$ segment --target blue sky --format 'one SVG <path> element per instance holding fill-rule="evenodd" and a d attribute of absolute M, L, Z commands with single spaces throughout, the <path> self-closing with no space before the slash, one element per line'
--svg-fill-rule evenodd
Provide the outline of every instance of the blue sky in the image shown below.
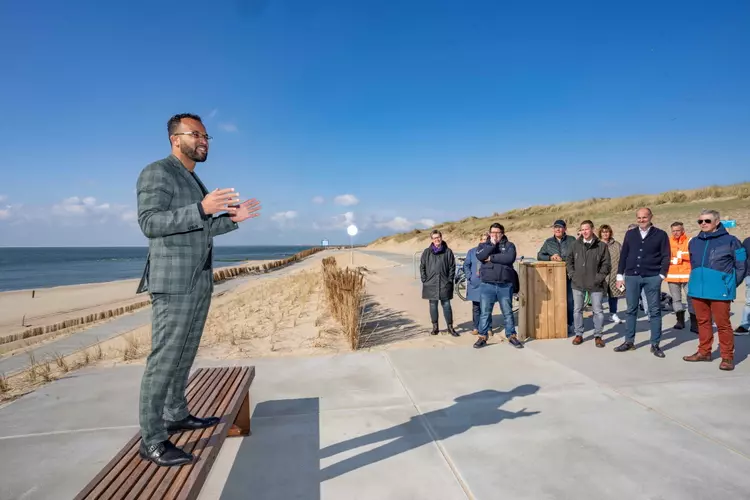
<path fill-rule="evenodd" d="M 750 157 L 750 31 L 750 5 L 745 0 L 632 2 L 488 1 L 260 0 L 153 2 L 46 1 L 2 3 L 0 19 L 3 154 L 0 158 L 0 245 L 143 245 L 146 241 L 134 221 L 136 176 L 145 165 L 168 154 L 166 119 L 178 111 L 200 113 L 214 138 L 208 161 L 197 170 L 209 187 L 232 187 L 263 202 L 263 215 L 216 244 L 314 244 L 323 238 L 345 243 L 348 220 L 361 227 L 359 243 L 399 230 L 535 204 L 746 181 Z"/>

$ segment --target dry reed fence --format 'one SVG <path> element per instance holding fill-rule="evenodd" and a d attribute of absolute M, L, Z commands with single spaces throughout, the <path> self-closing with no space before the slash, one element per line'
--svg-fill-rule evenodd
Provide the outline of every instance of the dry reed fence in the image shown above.
<path fill-rule="evenodd" d="M 63 321 L 55 324 L 30 328 L 16 334 L 0 337 L 0 345 L 30 338 L 104 320 L 122 315 L 150 305 L 151 300 L 146 300 L 130 305 Z M 213 282 L 219 282 L 239 276 L 244 275 L 267 273 L 299 261 L 325 249 L 325 247 L 314 247 L 302 251 L 286 258 L 256 266 L 240 266 L 215 270 L 213 274 Z"/>
<path fill-rule="evenodd" d="M 331 315 L 342 327 L 352 349 L 357 350 L 360 344 L 361 320 L 365 294 L 365 287 L 364 276 L 359 270 L 347 268 L 342 269 L 338 267 L 335 257 L 328 257 L 322 260 L 323 280 L 327 307 Z"/>

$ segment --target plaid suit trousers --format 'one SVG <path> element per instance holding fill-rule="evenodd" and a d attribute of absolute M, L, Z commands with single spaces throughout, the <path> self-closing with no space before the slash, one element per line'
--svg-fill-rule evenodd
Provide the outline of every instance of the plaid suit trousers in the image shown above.
<path fill-rule="evenodd" d="M 186 418 L 189 414 L 185 392 L 189 374 L 197 352 L 210 305 L 213 288 L 213 272 L 209 269 L 201 272 L 195 287 L 191 292 L 183 294 L 152 293 L 152 349 L 147 361 L 141 385 L 139 417 L 142 441 L 149 446 L 168 439 L 165 420 L 176 421 Z"/>

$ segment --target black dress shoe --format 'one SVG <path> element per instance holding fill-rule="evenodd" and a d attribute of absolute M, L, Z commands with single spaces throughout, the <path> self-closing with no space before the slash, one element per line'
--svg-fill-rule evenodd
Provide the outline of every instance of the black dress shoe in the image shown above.
<path fill-rule="evenodd" d="M 508 337 L 508 342 L 516 348 L 520 349 L 524 348 L 524 347 L 523 343 L 518 340 L 516 335 L 514 334 Z"/>
<path fill-rule="evenodd" d="M 487 342 L 486 337 L 479 336 L 478 340 L 474 343 L 473 347 L 476 348 L 481 348 L 486 346 L 487 344 Z"/>
<path fill-rule="evenodd" d="M 658 344 L 655 344 L 651 346 L 651 351 L 653 355 L 659 358 L 665 358 L 665 354 L 664 353 L 660 348 Z"/>
<path fill-rule="evenodd" d="M 453 336 L 455 337 L 459 337 L 460 335 L 454 328 L 452 324 L 449 324 L 447 328 L 448 332 Z"/>
<path fill-rule="evenodd" d="M 629 342 L 625 342 L 619 346 L 614 348 L 615 353 L 616 352 L 623 352 L 631 350 L 634 350 L 635 348 L 634 344 Z"/>
<path fill-rule="evenodd" d="M 189 414 L 186 418 L 179 421 L 166 421 L 167 432 L 171 434 L 185 431 L 189 431 L 211 427 L 219 423 L 220 418 L 216 417 L 199 418 Z"/>
<path fill-rule="evenodd" d="M 177 447 L 168 440 L 146 447 L 142 440 L 140 444 L 139 453 L 142 459 L 153 462 L 159 466 L 168 467 L 185 465 L 193 462 L 194 456 Z"/>

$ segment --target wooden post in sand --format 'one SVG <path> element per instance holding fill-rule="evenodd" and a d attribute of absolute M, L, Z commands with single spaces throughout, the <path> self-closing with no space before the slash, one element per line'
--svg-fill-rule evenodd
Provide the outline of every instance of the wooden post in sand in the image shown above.
<path fill-rule="evenodd" d="M 520 266 L 519 321 L 519 337 L 523 340 L 528 338 L 541 339 L 568 338 L 567 324 L 567 301 L 566 264 L 562 262 L 537 262 L 522 262 Z"/>

